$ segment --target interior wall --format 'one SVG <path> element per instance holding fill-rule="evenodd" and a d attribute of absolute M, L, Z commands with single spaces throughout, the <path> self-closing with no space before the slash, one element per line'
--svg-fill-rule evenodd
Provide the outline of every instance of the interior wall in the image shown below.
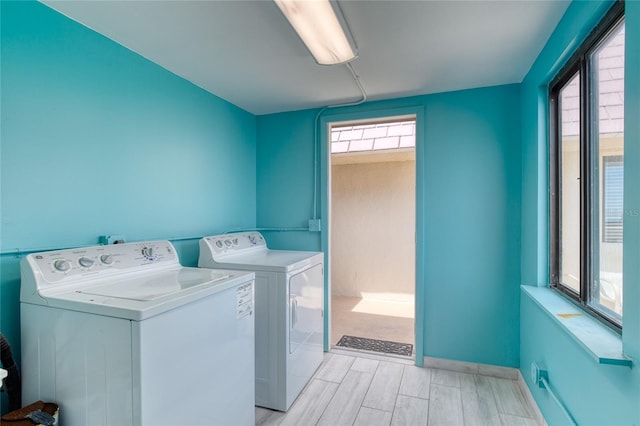
<path fill-rule="evenodd" d="M 256 192 L 258 209 L 256 213 L 257 226 L 261 228 L 308 228 L 308 220 L 319 216 L 321 203 L 317 202 L 314 214 L 314 187 L 319 191 L 319 181 L 313 177 L 319 165 L 319 159 L 314 153 L 314 124 L 319 110 L 303 110 L 299 111 L 257 116 L 257 135 Z M 294 231 L 286 232 L 274 231 L 263 231 L 269 247 L 278 249 L 321 251 L 320 232 Z M 321 225 L 326 228 L 326 222 Z"/>
<path fill-rule="evenodd" d="M 415 277 L 415 161 L 388 161 L 351 164 L 334 164 L 331 168 L 331 221 L 331 279 L 333 295 L 414 302 Z"/>
<path fill-rule="evenodd" d="M 520 203 L 521 180 L 520 159 L 520 85 L 501 86 L 367 103 L 351 107 L 265 115 L 257 117 L 258 151 L 257 172 L 258 226 L 306 226 L 313 211 L 314 171 L 314 142 L 316 135 L 316 116 L 319 123 L 395 115 L 407 109 L 424 109 L 423 121 L 417 123 L 416 152 L 417 200 L 424 200 L 424 211 L 416 217 L 417 240 L 415 244 L 417 268 L 426 271 L 424 280 L 416 284 L 424 293 L 416 303 L 416 311 L 425 312 L 424 321 L 416 324 L 416 332 L 421 334 L 424 345 L 423 355 L 448 359 L 513 367 L 519 366 Z M 321 233 L 274 232 L 267 235 L 271 247 L 316 250 L 321 247 Z M 327 179 L 327 171 L 321 167 L 321 182 Z M 320 198 L 320 208 L 325 209 L 326 198 Z M 321 224 L 326 233 L 326 217 Z M 329 160 L 320 158 L 320 165 Z"/>
<path fill-rule="evenodd" d="M 175 238 L 181 262 L 186 265 L 197 265 L 198 237 L 244 227 L 255 227 L 256 193 L 256 133 L 254 116 L 212 95 L 104 37 L 35 1 L 1 1 L 1 226 L 0 329 L 10 341 L 18 360 L 20 355 L 19 292 L 20 284 L 19 261 L 27 251 L 98 244 L 98 235 L 121 234 L 129 241 Z"/>
<path fill-rule="evenodd" d="M 524 295 L 521 303 L 521 371 L 548 424 L 568 424 L 567 420 L 549 393 L 531 382 L 529 371 L 532 361 L 544 365 L 549 374 L 549 380 L 559 398 L 580 425 L 623 424 L 640 424 L 640 373 L 636 365 L 632 368 L 599 364 L 537 304 Z M 548 84 L 614 2 L 608 1 L 572 2 L 561 21 L 537 59 L 522 84 L 522 165 L 522 285 L 547 286 L 549 282 L 548 233 L 548 108 Z M 640 74 L 640 2 L 626 2 L 625 77 L 625 172 L 624 263 L 624 312 L 622 338 L 623 350 L 635 363 L 640 357 L 640 263 L 636 261 L 640 255 L 640 145 L 640 121 L 632 118 L 640 116 L 640 80 L 634 77 Z"/>

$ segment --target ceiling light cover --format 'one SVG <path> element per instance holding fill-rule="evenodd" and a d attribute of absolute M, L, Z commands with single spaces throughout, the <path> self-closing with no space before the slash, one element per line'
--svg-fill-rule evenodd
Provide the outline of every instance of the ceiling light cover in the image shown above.
<path fill-rule="evenodd" d="M 357 57 L 355 49 L 352 45 L 334 9 L 329 0 L 274 0 L 282 12 L 291 24 L 313 56 L 319 65 L 331 65 L 349 62 Z"/>

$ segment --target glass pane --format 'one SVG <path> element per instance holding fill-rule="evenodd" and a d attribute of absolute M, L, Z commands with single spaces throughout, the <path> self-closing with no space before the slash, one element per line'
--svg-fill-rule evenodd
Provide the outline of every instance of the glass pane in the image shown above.
<path fill-rule="evenodd" d="M 594 184 L 593 229 L 593 275 L 594 279 L 591 302 L 609 310 L 615 318 L 621 319 L 622 313 L 623 264 L 622 260 L 623 246 L 622 242 L 623 220 L 624 117 L 624 23 L 613 32 L 591 56 L 593 91 L 598 96 L 593 102 L 593 116 L 592 121 L 595 149 L 599 156 L 593 158 L 596 173 L 593 179 Z"/>
<path fill-rule="evenodd" d="M 560 115 L 559 119 L 560 127 L 560 147 L 559 152 L 561 161 L 560 165 L 561 169 L 559 173 L 560 183 L 559 205 L 560 211 L 560 283 L 579 293 L 580 289 L 580 89 L 580 76 L 578 72 L 563 88 L 559 93 Z"/>
<path fill-rule="evenodd" d="M 331 128 L 331 153 L 335 154 L 366 151 L 378 151 L 385 150 L 390 152 L 405 149 L 409 150 L 415 148 L 416 129 L 415 128 L 415 119 L 400 119 L 400 120 L 380 122 L 368 122 L 354 123 L 353 125 L 337 126 Z"/>

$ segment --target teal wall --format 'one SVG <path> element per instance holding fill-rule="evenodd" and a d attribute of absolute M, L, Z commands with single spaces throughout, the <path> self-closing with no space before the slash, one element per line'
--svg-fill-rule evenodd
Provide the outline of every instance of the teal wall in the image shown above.
<path fill-rule="evenodd" d="M 184 237 L 196 237 L 255 225 L 256 197 L 256 117 L 214 96 L 132 52 L 39 3 L 1 1 L 1 8 L 1 228 L 0 329 L 8 337 L 19 357 L 19 255 L 13 254 L 16 249 L 25 250 L 98 244 L 98 235 L 123 234 L 130 241 Z M 197 238 L 176 241 L 182 264 L 197 265 Z"/>
<path fill-rule="evenodd" d="M 425 356 L 513 367 L 519 366 L 519 316 L 520 238 L 520 92 L 518 84 L 386 101 L 365 103 L 359 106 L 324 110 L 319 123 L 404 113 L 408 110 L 424 111 L 417 136 L 417 191 L 419 195 L 417 223 L 418 236 L 417 247 L 418 305 L 424 319 L 416 324 L 418 333 L 423 340 Z M 318 109 L 262 116 L 257 119 L 258 149 L 257 176 L 258 226 L 304 226 L 313 213 L 313 192 L 314 125 Z M 315 250 L 323 246 L 320 234 L 274 233 L 268 236 L 271 246 Z M 326 182 L 326 159 L 321 156 L 321 182 Z M 326 200 L 320 197 L 321 210 L 326 212 Z M 327 227 L 325 214 L 322 227 Z"/>
<path fill-rule="evenodd" d="M 522 373 L 549 425 L 564 424 L 568 422 L 547 391 L 532 386 L 529 377 L 529 369 L 532 362 L 545 365 L 549 372 L 549 380 L 557 394 L 580 425 L 621 425 L 640 424 L 640 373 L 637 368 L 599 365 L 554 321 L 540 307 L 524 295 L 521 302 L 521 332 L 520 365 Z M 522 89 L 522 284 L 544 286 L 548 285 L 548 122 L 547 95 L 549 82 L 610 7 L 612 2 L 591 1 L 572 3 L 523 82 Z M 629 0 L 626 4 L 625 153 L 624 319 L 622 338 L 625 354 L 636 360 L 640 359 L 640 264 L 637 260 L 640 256 L 640 148 L 640 70 L 640 2 Z"/>
<path fill-rule="evenodd" d="M 424 219 L 426 231 L 425 250 L 424 344 L 426 356 L 514 367 L 519 366 L 519 348 L 518 312 L 519 290 L 516 284 L 520 275 L 520 154 L 519 87 L 515 85 L 429 96 L 426 103 L 425 136 L 426 153 L 425 176 L 426 212 Z"/>
<path fill-rule="evenodd" d="M 258 227 L 279 228 L 289 228 L 308 227 L 308 222 L 313 216 L 314 158 L 313 130 L 317 110 L 306 110 L 295 112 L 257 116 L 257 161 L 256 166 L 257 186 L 257 223 Z M 294 231 L 295 232 L 264 232 L 270 248 L 298 250 L 321 250 L 320 234 Z"/>
<path fill-rule="evenodd" d="M 552 383 L 580 424 L 640 424 L 640 374 L 637 369 L 597 365 L 534 302 L 520 295 L 519 284 L 546 285 L 548 281 L 548 185 L 546 92 L 549 81 L 610 6 L 611 2 L 573 2 L 522 84 L 502 86 L 376 102 L 342 108 L 300 111 L 255 117 L 197 87 L 39 3 L 1 1 L 1 19 L 0 242 L 0 330 L 10 339 L 19 358 L 19 260 L 26 250 L 97 244 L 99 234 L 124 234 L 129 241 L 174 237 L 183 265 L 196 265 L 198 236 L 251 227 L 301 228 L 314 216 L 313 187 L 318 191 L 317 213 L 323 220 L 323 233 L 265 231 L 272 248 L 319 250 L 327 245 L 326 197 L 327 173 L 326 144 L 314 151 L 314 136 L 322 123 L 411 112 L 418 114 L 417 153 L 417 349 L 426 356 L 520 368 L 526 380 L 532 360 L 546 365 Z M 625 143 L 625 292 L 623 345 L 628 356 L 640 358 L 640 213 L 640 119 L 627 119 Z M 640 1 L 627 2 L 626 117 L 640 117 L 640 15 Z M 547 393 L 528 384 L 550 425 L 567 422 Z M 321 174 L 314 180 L 314 157 Z"/>

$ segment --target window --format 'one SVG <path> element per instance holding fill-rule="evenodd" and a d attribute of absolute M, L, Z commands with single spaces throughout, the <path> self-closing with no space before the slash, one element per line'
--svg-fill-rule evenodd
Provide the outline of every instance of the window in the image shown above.
<path fill-rule="evenodd" d="M 624 3 L 618 2 L 584 43 L 550 85 L 550 153 L 551 285 L 584 306 L 588 311 L 617 328 L 622 328 L 623 277 L 622 272 L 623 232 L 624 110 Z"/>
<path fill-rule="evenodd" d="M 623 155 L 608 155 L 603 157 L 603 194 L 602 198 L 603 208 L 603 221 L 602 225 L 603 233 L 603 237 L 602 241 L 605 243 L 622 243 L 623 205 Z"/>
<path fill-rule="evenodd" d="M 370 153 L 373 151 L 399 151 L 404 149 L 413 150 L 415 147 L 415 118 L 410 118 L 398 117 L 394 119 L 387 118 L 383 121 L 379 120 L 367 122 L 361 122 L 335 126 L 331 128 L 331 154 L 344 154 L 357 152 L 364 153 Z"/>

